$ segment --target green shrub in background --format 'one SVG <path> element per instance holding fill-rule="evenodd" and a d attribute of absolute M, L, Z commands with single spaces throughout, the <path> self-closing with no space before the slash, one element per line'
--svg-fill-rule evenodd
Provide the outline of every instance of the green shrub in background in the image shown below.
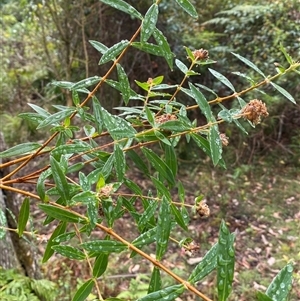
<path fill-rule="evenodd" d="M 189 65 L 175 58 L 164 34 L 156 26 L 159 15 L 160 1 L 155 1 L 144 15 L 123 0 L 102 0 L 102 2 L 126 13 L 139 20 L 141 25 L 129 40 L 123 40 L 110 47 L 93 40 L 89 42 L 102 55 L 99 64 L 112 63 L 109 71 L 102 76 L 92 76 L 75 83 L 68 81 L 53 81 L 54 86 L 67 90 L 72 94 L 73 106 L 53 105 L 57 112 L 51 113 L 37 105 L 29 104 L 34 112 L 22 113 L 19 117 L 39 123 L 36 129 L 49 129 L 50 137 L 41 144 L 30 142 L 18 145 L 1 153 L 1 157 L 14 157 L 30 154 L 18 160 L 20 165 L 1 179 L 0 188 L 10 190 L 15 174 L 39 156 L 46 158 L 45 167 L 27 177 L 21 176 L 24 183 L 36 182 L 36 194 L 19 189 L 15 190 L 27 197 L 24 202 L 28 204 L 28 198 L 40 201 L 39 208 L 46 214 L 45 225 L 57 221 L 58 225 L 51 235 L 43 256 L 43 262 L 47 262 L 55 252 L 75 261 L 87 261 L 90 267 L 90 277 L 79 288 L 73 297 L 73 301 L 84 300 L 90 296 L 95 287 L 97 295 L 96 300 L 103 300 L 98 280 L 105 272 L 114 253 L 129 252 L 131 257 L 137 256 L 153 265 L 146 295 L 139 297 L 139 301 L 173 300 L 188 291 L 207 301 L 212 299 L 197 288 L 196 284 L 213 271 L 217 272 L 216 287 L 218 300 L 228 300 L 232 288 L 235 260 L 234 233 L 230 233 L 225 221 L 221 222 L 218 242 L 214 244 L 186 279 L 175 273 L 162 261 L 167 251 L 172 234 L 179 226 L 188 235 L 178 242 L 178 247 L 192 252 L 197 242 L 192 242 L 188 236 L 189 210 L 195 210 L 201 217 L 209 215 L 210 210 L 201 197 L 195 196 L 195 205 L 186 204 L 184 186 L 177 178 L 178 169 L 176 149 L 180 139 L 192 140 L 211 160 L 214 165 L 227 168 L 222 156 L 222 150 L 229 142 L 227 136 L 219 130 L 219 125 L 231 123 L 246 134 L 243 123 L 247 122 L 254 127 L 269 114 L 263 100 L 256 99 L 246 102 L 243 97 L 252 91 L 261 91 L 267 86 L 271 86 L 286 99 L 295 104 L 295 98 L 275 81 L 291 73 L 298 77 L 300 62 L 295 62 L 281 44 L 280 49 L 288 67 L 275 68 L 272 75 L 267 74 L 247 58 L 237 53 L 232 53 L 233 57 L 256 74 L 255 80 L 245 73 L 237 74 L 248 81 L 242 90 L 237 90 L 228 78 L 214 68 L 214 62 L 206 49 L 185 49 Z M 145 93 L 139 94 L 131 87 L 125 70 L 121 64 L 121 58 L 127 55 L 134 48 L 151 55 L 163 57 L 170 68 L 178 68 L 182 74 L 182 82 L 172 85 L 164 82 L 164 76 L 135 81 L 137 87 Z M 286 265 L 273 280 L 266 292 L 257 292 L 257 301 L 287 300 L 292 284 L 293 262 Z M 117 107 L 120 115 L 113 115 L 102 106 L 103 101 L 95 96 L 105 83 L 121 93 L 124 105 Z M 231 91 L 228 96 L 221 96 L 208 86 L 191 82 L 190 78 L 201 75 L 197 72 L 196 66 L 206 66 L 213 79 Z M 133 240 L 114 229 L 114 225 L 126 214 L 130 215 L 137 235 Z M 153 192 L 146 192 L 130 178 L 129 170 L 134 166 L 156 187 Z M 197 18 L 196 10 L 189 0 L 177 0 L 173 3 L 193 18 Z M 22 236 L 30 211 L 30 206 L 21 206 L 21 216 L 28 217 L 19 219 L 18 232 Z M 200 110 L 207 122 L 200 125 L 196 119 L 190 119 L 188 112 L 192 110 Z M 176 100 L 181 93 L 192 99 L 195 105 L 186 106 Z M 177 284 L 165 285 L 162 279 L 162 271 L 172 277 Z M 155 247 L 155 259 L 142 249 L 150 245 Z M 94 239 L 93 234 L 96 229 L 106 234 L 102 239 Z M 233 108 L 226 108 L 225 102 L 236 98 Z M 171 191 L 177 190 L 179 202 L 174 202 Z M 117 73 L 117 81 L 109 78 L 114 69 Z M 133 107 L 127 106 L 132 99 L 140 104 Z M 161 149 L 162 157 L 157 154 L 156 147 Z M 107 298 L 106 300 L 125 300 L 121 298 Z M 210 100 L 204 96 L 203 91 L 211 96 Z M 141 208 L 137 208 L 137 201 L 141 201 Z M 76 115 L 76 125 L 72 124 Z"/>

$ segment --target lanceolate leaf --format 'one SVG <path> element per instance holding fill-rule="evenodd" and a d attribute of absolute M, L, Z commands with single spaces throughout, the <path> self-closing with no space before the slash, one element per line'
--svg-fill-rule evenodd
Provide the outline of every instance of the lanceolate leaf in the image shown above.
<path fill-rule="evenodd" d="M 93 276 L 96 278 L 100 277 L 106 270 L 108 264 L 108 260 L 109 254 L 107 253 L 100 253 L 96 258 L 93 269 Z"/>
<path fill-rule="evenodd" d="M 181 60 L 176 59 L 175 62 L 176 66 L 185 74 L 188 72 L 188 68 L 185 64 L 180 61 Z"/>
<path fill-rule="evenodd" d="M 106 63 L 112 60 L 115 60 L 118 55 L 129 45 L 129 41 L 127 40 L 123 40 L 118 43 L 114 45 L 105 52 L 101 58 L 99 62 L 99 65 Z"/>
<path fill-rule="evenodd" d="M 110 252 L 108 253 L 115 252 L 120 252 L 126 249 L 127 247 L 126 245 L 120 242 L 109 240 L 97 240 L 89 242 L 88 242 L 81 244 L 81 248 L 82 246 L 85 250 L 90 251 L 102 253 L 103 252 Z"/>
<path fill-rule="evenodd" d="M 86 223 L 86 220 L 84 220 L 75 214 L 71 212 L 70 212 L 66 209 L 61 208 L 56 206 L 53 206 L 49 204 L 39 204 L 39 208 L 45 212 L 49 216 L 62 221 L 73 223 Z"/>
<path fill-rule="evenodd" d="M 149 171 L 147 166 L 138 154 L 133 150 L 130 150 L 126 152 L 126 153 L 137 167 L 137 168 L 147 176 L 149 176 Z"/>
<path fill-rule="evenodd" d="M 75 108 L 66 108 L 65 110 L 61 111 L 58 112 L 52 115 L 51 115 L 42 121 L 37 128 L 38 129 L 45 127 L 49 125 L 56 125 L 64 119 L 72 115 L 76 110 Z"/>
<path fill-rule="evenodd" d="M 108 49 L 108 47 L 101 43 L 97 41 L 91 40 L 89 40 L 90 44 L 98 51 L 102 54 L 104 54 Z"/>
<path fill-rule="evenodd" d="M 259 291 L 257 291 L 256 295 L 257 301 L 272 301 L 274 300 L 265 294 Z"/>
<path fill-rule="evenodd" d="M 30 153 L 36 150 L 40 147 L 41 147 L 41 144 L 32 142 L 28 142 L 18 145 L 17 145 L 2 152 L 0 152 L 0 158 L 14 157 L 19 155 L 23 155 L 27 153 Z"/>
<path fill-rule="evenodd" d="M 124 12 L 139 19 L 142 19 L 143 17 L 137 10 L 126 2 L 122 0 L 100 0 L 101 2 L 111 6 L 114 8 Z"/>
<path fill-rule="evenodd" d="M 126 164 L 124 152 L 123 151 L 118 144 L 115 144 L 114 149 L 114 157 L 115 161 L 114 164 L 116 171 L 118 181 L 122 181 L 124 177 L 126 168 Z"/>
<path fill-rule="evenodd" d="M 78 260 L 82 260 L 86 258 L 85 257 L 84 253 L 76 248 L 69 246 L 65 246 L 55 245 L 51 247 L 56 252 L 60 254 L 65 257 L 72 259 Z"/>
<path fill-rule="evenodd" d="M 143 147 L 142 150 L 145 155 L 154 168 L 158 171 L 161 176 L 167 180 L 170 185 L 175 185 L 175 180 L 174 175 L 172 171 L 162 159 L 151 150 L 147 148 Z"/>
<path fill-rule="evenodd" d="M 277 274 L 268 288 L 266 292 L 267 297 L 268 296 L 273 300 L 287 300 L 288 295 L 292 287 L 293 273 L 293 266 L 290 262 Z"/>
<path fill-rule="evenodd" d="M 149 294 L 153 292 L 155 292 L 161 289 L 162 285 L 162 282 L 160 274 L 160 269 L 156 267 L 155 266 L 152 272 L 151 279 L 149 284 L 148 293 Z"/>
<path fill-rule="evenodd" d="M 18 233 L 19 237 L 21 237 L 26 227 L 27 222 L 29 217 L 30 207 L 29 198 L 25 198 L 20 209 L 19 215 L 18 226 Z"/>
<path fill-rule="evenodd" d="M 163 197 L 160 206 L 157 224 L 156 243 L 156 259 L 160 261 L 162 257 L 165 253 L 167 249 L 171 228 L 171 219 L 170 204 L 166 197 L 164 195 Z"/>
<path fill-rule="evenodd" d="M 197 12 L 195 8 L 191 3 L 189 0 L 175 0 L 181 7 L 184 11 L 188 13 L 191 17 L 196 18 L 198 18 L 198 16 Z"/>
<path fill-rule="evenodd" d="M 145 15 L 144 19 L 142 23 L 141 34 L 141 42 L 147 42 L 148 38 L 149 39 L 153 32 L 155 28 L 158 16 L 158 5 L 155 3 L 153 3 L 148 10 Z"/>
<path fill-rule="evenodd" d="M 153 227 L 155 228 L 152 228 L 146 232 L 143 233 L 138 237 L 134 240 L 132 242 L 133 245 L 139 248 L 140 248 L 145 245 L 148 245 L 152 243 L 156 240 L 157 227 Z"/>
<path fill-rule="evenodd" d="M 289 100 L 293 103 L 296 104 L 296 102 L 292 95 L 280 86 L 274 83 L 275 82 L 270 82 L 271 85 L 278 91 L 283 95 Z"/>
<path fill-rule="evenodd" d="M 190 275 L 188 279 L 189 282 L 193 284 L 201 280 L 207 275 L 211 273 L 217 266 L 217 260 L 218 244 L 215 244 L 205 255 L 201 261 L 194 269 Z"/>
<path fill-rule="evenodd" d="M 76 91 L 80 89 L 88 87 L 93 85 L 98 84 L 101 79 L 101 77 L 97 76 L 92 76 L 94 77 L 87 78 L 76 83 L 71 87 L 71 90 L 75 90 Z"/>
<path fill-rule="evenodd" d="M 73 298 L 72 301 L 85 301 L 91 292 L 94 285 L 94 280 L 92 279 L 90 279 L 87 281 L 78 289 Z"/>
<path fill-rule="evenodd" d="M 164 53 L 160 46 L 150 43 L 146 42 L 142 43 L 138 42 L 134 42 L 130 45 L 133 46 L 133 47 L 145 52 L 149 53 L 153 55 L 160 56 L 164 56 Z"/>
<path fill-rule="evenodd" d="M 218 72 L 214 70 L 209 68 L 210 73 L 225 85 L 234 92 L 235 92 L 235 88 L 234 87 L 231 83 L 225 76 Z"/>
<path fill-rule="evenodd" d="M 167 165 L 171 170 L 174 176 L 176 176 L 177 175 L 178 165 L 177 161 L 178 162 L 175 150 L 173 146 L 171 145 L 163 145 L 163 146 L 165 153 L 165 161 Z"/>
<path fill-rule="evenodd" d="M 53 232 L 47 244 L 42 261 L 43 263 L 47 262 L 50 257 L 54 254 L 54 249 L 53 251 L 52 247 L 59 244 L 59 242 L 56 242 L 55 239 L 57 237 L 65 232 L 67 224 L 66 222 L 61 222 L 56 228 Z"/>
<path fill-rule="evenodd" d="M 234 234 L 230 233 L 224 221 L 222 220 L 220 228 L 219 235 L 217 255 L 218 259 L 217 260 L 217 277 L 218 299 L 220 301 L 226 301 L 232 289 L 232 285 L 234 274 L 235 253 L 233 243 L 234 245 Z"/>
<path fill-rule="evenodd" d="M 176 221 L 180 227 L 181 227 L 185 230 L 188 231 L 188 230 L 187 226 L 185 222 L 185 218 L 183 216 L 181 211 L 173 204 L 171 204 L 171 209 Z"/>
<path fill-rule="evenodd" d="M 163 56 L 166 60 L 171 70 L 173 69 L 173 65 L 174 55 L 171 51 L 170 45 L 169 44 L 166 38 L 162 32 L 156 28 L 155 27 L 153 34 L 153 36 L 161 51 Z"/>
<path fill-rule="evenodd" d="M 209 136 L 209 141 L 211 152 L 211 157 L 214 165 L 216 166 L 221 158 L 222 156 L 222 143 L 220 138 L 220 134 L 217 125 L 214 125 L 210 127 Z"/>
<path fill-rule="evenodd" d="M 192 97 L 194 98 L 198 105 L 201 110 L 205 116 L 207 120 L 208 121 L 213 122 L 214 120 L 212 119 L 214 119 L 210 106 L 202 93 L 191 83 L 189 83 L 190 89 L 192 93 Z"/>
<path fill-rule="evenodd" d="M 261 75 L 262 75 L 262 77 L 266 78 L 266 77 L 262 71 L 254 64 L 247 59 L 238 54 L 231 52 L 232 54 L 244 63 L 254 70 Z"/>
<path fill-rule="evenodd" d="M 65 175 L 61 167 L 60 163 L 55 160 L 53 156 L 50 156 L 50 164 L 52 172 L 53 177 L 56 185 L 56 187 L 60 195 L 65 202 L 68 202 L 70 198 L 69 196 L 69 192 L 68 183 L 66 179 Z"/>
<path fill-rule="evenodd" d="M 118 78 L 120 85 L 121 92 L 123 97 L 124 102 L 127 106 L 130 97 L 131 95 L 131 90 L 128 78 L 123 68 L 120 64 L 117 64 L 117 68 Z"/>
<path fill-rule="evenodd" d="M 147 222 L 152 218 L 156 210 L 158 203 L 157 201 L 153 201 L 149 203 L 149 205 L 145 211 L 144 211 L 139 220 L 138 225 L 140 227 L 146 226 Z"/>
<path fill-rule="evenodd" d="M 183 284 L 178 284 L 180 285 L 173 285 L 147 295 L 144 297 L 137 299 L 137 301 L 170 301 L 174 300 L 182 294 L 185 290 L 185 288 Z"/>

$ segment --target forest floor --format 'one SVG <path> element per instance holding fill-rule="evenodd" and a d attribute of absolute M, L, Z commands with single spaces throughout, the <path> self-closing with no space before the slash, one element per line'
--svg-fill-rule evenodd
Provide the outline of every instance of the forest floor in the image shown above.
<path fill-rule="evenodd" d="M 210 208 L 211 213 L 208 218 L 202 218 L 191 213 L 191 223 L 187 234 L 181 229 L 176 229 L 172 235 L 175 240 L 179 241 L 187 236 L 193 238 L 199 249 L 191 257 L 187 254 L 175 243 L 171 242 L 169 250 L 163 261 L 166 266 L 185 279 L 205 254 L 217 240 L 221 220 L 224 219 L 231 231 L 236 233 L 235 247 L 236 251 L 236 258 L 234 284 L 233 291 L 230 297 L 229 301 L 245 301 L 256 300 L 254 293 L 258 290 L 265 292 L 275 275 L 291 260 L 295 260 L 294 282 L 289 301 L 300 300 L 300 204 L 300 174 L 296 167 L 280 164 L 270 166 L 271 163 L 250 165 L 243 165 L 238 168 L 225 171 L 206 167 L 210 164 L 194 164 L 188 165 L 180 163 L 179 177 L 186 189 L 186 203 L 193 205 L 195 197 L 202 195 Z M 135 300 L 147 292 L 151 269 L 148 263 L 138 257 L 130 258 L 128 252 L 124 252 L 115 255 L 111 255 L 107 271 L 99 282 L 105 298 L 118 296 L 130 300 Z M 70 300 L 70 296 L 76 287 L 81 284 L 90 273 L 87 265 L 71 261 L 58 256 L 51 259 L 44 268 L 49 278 L 58 284 L 62 301 Z M 216 301 L 216 274 L 213 273 L 197 284 L 197 288 L 212 299 Z M 115 232 L 129 240 L 135 237 L 134 229 L 130 219 L 125 217 L 114 226 Z M 146 189 L 150 183 L 136 174 L 135 181 Z M 177 300 L 187 301 L 200 300 L 193 295 L 187 293 Z M 164 287 L 175 282 L 167 276 L 163 275 Z M 151 246 L 145 251 L 149 254 L 155 254 L 155 246 Z"/>

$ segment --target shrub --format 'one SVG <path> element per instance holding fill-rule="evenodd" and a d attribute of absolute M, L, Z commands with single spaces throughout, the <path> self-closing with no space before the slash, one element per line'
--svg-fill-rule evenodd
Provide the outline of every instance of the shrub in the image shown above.
<path fill-rule="evenodd" d="M 288 64 L 287 68 L 281 67 L 274 71 L 274 75 L 266 75 L 252 62 L 239 54 L 231 54 L 257 74 L 260 80 L 256 82 L 246 73 L 238 73 L 246 82 L 244 89 L 237 92 L 230 80 L 213 68 L 207 69 L 217 82 L 225 86 L 231 91 L 230 95 L 221 96 L 208 87 L 198 83 L 192 84 L 189 79 L 198 74 L 197 66 L 212 66 L 215 62 L 204 49 L 193 50 L 185 48 L 190 65 L 186 66 L 182 61 L 175 59 L 176 66 L 182 73 L 182 81 L 174 86 L 164 82 L 164 77 L 149 78 L 146 82 L 135 80 L 136 85 L 145 93 L 140 95 L 132 89 L 120 60 L 133 48 L 164 58 L 172 70 L 174 58 L 166 38 L 156 26 L 159 10 L 159 0 L 152 4 L 144 16 L 123 0 L 101 0 L 106 4 L 122 11 L 141 21 L 141 25 L 130 40 L 123 40 L 109 48 L 98 41 L 90 41 L 91 45 L 102 54 L 99 64 L 112 62 L 112 66 L 104 76 L 93 76 L 74 83 L 66 81 L 53 82 L 54 86 L 71 91 L 74 106 L 53 105 L 57 112 L 52 114 L 37 105 L 29 104 L 35 112 L 22 113 L 21 117 L 38 123 L 37 129 L 47 128 L 52 135 L 42 143 L 30 142 L 18 145 L 1 153 L 1 158 L 22 156 L 17 161 L 20 165 L 2 178 L 0 188 L 19 192 L 26 197 L 22 206 L 17 231 L 22 236 L 30 213 L 29 198 L 38 200 L 40 209 L 46 214 L 45 226 L 56 221 L 57 225 L 49 240 L 43 256 L 43 262 L 47 262 L 55 252 L 75 261 L 86 260 L 90 268 L 90 278 L 85 280 L 74 295 L 73 300 L 86 300 L 95 286 L 99 300 L 103 300 L 97 279 L 105 273 L 111 256 L 116 253 L 129 252 L 131 257 L 138 256 L 150 262 L 153 266 L 146 296 L 139 297 L 139 301 L 162 300 L 173 300 L 188 290 L 204 300 L 211 300 L 207 295 L 196 288 L 196 284 L 213 271 L 217 272 L 216 288 L 219 300 L 227 300 L 232 288 L 235 258 L 234 242 L 235 234 L 230 232 L 225 221 L 221 222 L 218 240 L 186 279 L 173 272 L 162 260 L 167 252 L 172 233 L 179 227 L 188 232 L 189 210 L 196 212 L 201 218 L 210 215 L 210 209 L 200 196 L 196 196 L 194 205 L 186 203 L 184 185 L 176 178 L 178 171 L 176 148 L 181 139 L 192 140 L 211 160 L 214 166 L 226 167 L 221 151 L 229 142 L 228 137 L 218 129 L 220 124 L 234 123 L 242 132 L 246 132 L 243 122 L 247 122 L 254 127 L 260 123 L 261 119 L 268 116 L 266 105 L 259 99 L 253 99 L 246 103 L 243 97 L 252 90 L 261 90 L 267 85 L 271 86 L 290 101 L 295 103 L 293 96 L 274 82 L 290 73 L 299 74 L 300 62 L 295 62 L 281 45 L 280 49 Z M 266 292 L 257 292 L 257 300 L 286 300 L 291 289 L 293 264 L 289 262 L 273 280 Z M 125 105 L 115 108 L 121 113 L 113 115 L 101 105 L 96 93 L 106 83 L 121 93 Z M 31 162 L 35 161 L 41 156 L 46 166 L 19 178 L 15 182 L 36 183 L 35 193 L 8 186 L 14 183 L 14 175 Z M 147 192 L 132 180 L 130 170 L 133 166 L 146 177 L 154 188 L 154 192 Z M 132 231 L 135 236 L 118 233 L 114 227 L 125 214 L 129 215 L 134 225 Z M 179 7 L 192 17 L 197 18 L 196 10 L 188 0 L 176 1 Z M 176 243 L 178 247 L 192 253 L 198 244 L 187 237 Z M 199 109 L 208 121 L 202 125 L 191 119 L 188 112 Z M 180 92 L 194 100 L 195 104 L 188 107 L 176 100 Z M 165 286 L 161 275 L 162 271 L 172 277 L 177 283 Z M 150 256 L 144 249 L 150 245 L 155 247 L 155 257 Z M 225 107 L 226 100 L 237 99 L 233 108 Z M 108 79 L 113 70 L 117 70 L 118 80 Z M 99 230 L 104 234 L 102 239 L 96 238 L 93 234 Z M 208 101 L 201 91 L 209 92 L 213 99 Z M 141 104 L 133 107 L 127 106 L 132 99 Z M 173 191 L 177 191 L 178 202 L 173 200 Z M 76 125 L 71 124 L 76 119 Z"/>

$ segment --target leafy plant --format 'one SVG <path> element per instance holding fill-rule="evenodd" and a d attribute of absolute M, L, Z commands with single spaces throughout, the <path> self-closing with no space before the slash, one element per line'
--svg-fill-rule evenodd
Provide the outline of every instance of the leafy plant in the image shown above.
<path fill-rule="evenodd" d="M 24 300 L 24 301 L 28 300 L 37 301 L 42 300 L 49 301 L 56 300 L 56 285 L 52 282 L 44 279 L 40 280 L 35 280 L 20 274 L 16 271 L 12 270 L 4 270 L 0 267 L 0 299 L 4 301 Z"/>
<path fill-rule="evenodd" d="M 136 84 L 144 93 L 140 94 L 133 89 L 121 64 L 121 59 L 134 48 L 147 53 L 163 57 L 170 68 L 174 68 L 174 56 L 165 36 L 156 26 L 159 15 L 159 0 L 153 3 L 144 15 L 123 0 L 102 0 L 102 2 L 126 13 L 139 20 L 141 25 L 130 40 L 123 40 L 109 48 L 98 41 L 90 41 L 91 45 L 102 55 L 99 64 L 113 63 L 108 72 L 102 76 L 89 77 L 78 82 L 60 81 L 52 82 L 57 87 L 71 92 L 74 106 L 53 105 L 57 112 L 51 113 L 39 106 L 30 104 L 34 112 L 22 113 L 21 117 L 38 123 L 37 129 L 49 129 L 51 136 L 41 144 L 33 142 L 18 145 L 0 153 L 1 157 L 19 157 L 18 166 L 1 179 L 0 188 L 18 192 L 27 197 L 21 209 L 22 215 L 18 224 L 18 234 L 22 234 L 27 223 L 30 209 L 28 198 L 40 201 L 39 208 L 46 214 L 45 225 L 57 221 L 58 225 L 51 235 L 44 253 L 43 262 L 47 262 L 55 252 L 72 260 L 87 261 L 90 267 L 90 277 L 84 281 L 73 297 L 73 301 L 84 300 L 96 289 L 99 300 L 103 300 L 98 280 L 105 272 L 114 253 L 129 252 L 131 256 L 139 256 L 153 265 L 147 294 L 138 298 L 139 301 L 162 300 L 173 300 L 187 291 L 207 301 L 212 300 L 205 293 L 198 290 L 196 284 L 213 271 L 217 273 L 216 288 L 219 300 L 227 300 L 232 290 L 235 260 L 234 233 L 230 233 L 225 221 L 221 222 L 218 242 L 214 244 L 186 279 L 173 272 L 162 260 L 166 255 L 172 235 L 179 226 L 188 236 L 189 210 L 194 210 L 201 217 L 209 216 L 209 206 L 196 195 L 194 205 L 186 203 L 184 186 L 177 179 L 178 168 L 176 148 L 181 138 L 192 140 L 211 160 L 214 166 L 227 167 L 221 155 L 223 148 L 229 143 L 228 138 L 220 129 L 220 124 L 233 123 L 246 134 L 242 119 L 254 127 L 268 114 L 266 106 L 260 99 L 254 99 L 247 103 L 242 97 L 251 91 L 262 91 L 263 87 L 270 85 L 291 102 L 295 103 L 294 97 L 274 81 L 291 73 L 298 77 L 300 63 L 294 61 L 284 48 L 280 47 L 289 67 L 274 70 L 274 75 L 267 75 L 248 59 L 236 53 L 231 54 L 258 75 L 259 82 L 242 73 L 237 74 L 247 81 L 244 90 L 238 91 L 228 78 L 212 67 L 215 61 L 209 58 L 209 51 L 202 49 L 192 50 L 186 47 L 189 66 L 176 58 L 175 65 L 182 73 L 182 81 L 174 86 L 164 82 L 164 77 L 160 76 L 143 81 L 136 80 Z M 293 266 L 290 262 L 275 278 L 266 293 L 258 293 L 258 300 L 276 300 L 279 295 L 282 301 L 287 298 L 291 287 Z M 95 94 L 105 83 L 121 93 L 124 105 L 116 108 L 122 113 L 114 115 L 104 108 Z M 36 184 L 36 193 L 11 187 L 15 174 L 40 155 L 48 159 L 45 167 L 20 178 L 15 181 Z M 209 87 L 190 81 L 191 76 L 199 75 L 196 66 L 209 66 L 209 72 L 214 79 L 232 92 L 228 96 L 219 95 Z M 137 234 L 133 239 L 117 232 L 113 227 L 126 213 L 130 216 Z M 130 178 L 130 168 L 134 165 L 149 181 L 154 188 L 154 192 L 147 192 Z M 198 15 L 190 0 L 179 1 L 175 4 L 193 18 Z M 185 236 L 177 246 L 193 253 L 196 243 Z M 207 122 L 203 125 L 191 119 L 188 112 L 192 110 L 200 110 Z M 195 104 L 188 107 L 176 100 L 180 92 L 193 100 Z M 162 280 L 162 271 L 178 282 L 165 287 Z M 93 232 L 100 229 L 105 235 L 102 239 L 94 239 Z M 228 108 L 223 104 L 232 99 L 237 99 L 236 107 Z M 148 246 L 155 247 L 155 257 L 150 256 L 144 249 Z M 141 105 L 129 107 L 130 100 L 137 100 Z M 117 81 L 109 78 L 114 69 L 117 73 Z M 179 202 L 173 200 L 172 192 L 177 190 Z M 212 99 L 207 100 L 202 91 L 210 92 Z M 71 124 L 76 115 L 76 125 Z M 140 200 L 141 209 L 137 204 Z"/>

